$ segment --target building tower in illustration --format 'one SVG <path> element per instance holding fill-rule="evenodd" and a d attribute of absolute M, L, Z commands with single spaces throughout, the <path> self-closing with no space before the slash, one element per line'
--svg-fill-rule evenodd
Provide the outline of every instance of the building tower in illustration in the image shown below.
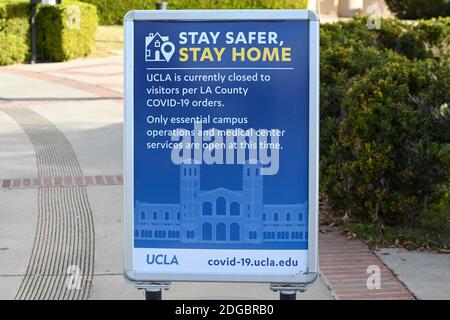
<path fill-rule="evenodd" d="M 262 167 L 260 163 L 256 164 L 250 164 L 248 163 L 243 165 L 243 200 L 242 213 L 245 219 L 245 228 L 241 231 L 243 233 L 241 238 L 255 241 L 261 241 L 262 235 L 262 224 L 264 207 L 263 200 L 263 177 L 261 174 L 261 169 Z"/>
<path fill-rule="evenodd" d="M 181 222 L 180 236 L 182 241 L 195 241 L 199 239 L 198 215 L 200 211 L 200 203 L 198 199 L 200 190 L 200 165 L 198 164 L 184 163 L 180 165 L 180 200 Z"/>

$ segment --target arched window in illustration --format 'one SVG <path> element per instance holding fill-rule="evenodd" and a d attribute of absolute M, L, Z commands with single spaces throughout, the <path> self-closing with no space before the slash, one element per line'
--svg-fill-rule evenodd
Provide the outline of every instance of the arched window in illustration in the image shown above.
<path fill-rule="evenodd" d="M 219 241 L 225 241 L 226 239 L 226 227 L 224 223 L 218 223 L 216 227 L 216 240 Z"/>
<path fill-rule="evenodd" d="M 135 238 L 138 238 L 139 236 L 139 231 L 137 230 L 136 229 L 134 234 Z"/>
<path fill-rule="evenodd" d="M 274 215 L 274 221 L 278 221 L 279 219 L 279 217 L 278 212 L 275 212 Z"/>
<path fill-rule="evenodd" d="M 207 241 L 211 241 L 212 239 L 212 225 L 209 223 L 204 223 L 202 226 L 202 240 Z"/>
<path fill-rule="evenodd" d="M 298 219 L 299 221 L 303 221 L 303 215 L 301 211 L 298 215 Z"/>
<path fill-rule="evenodd" d="M 250 176 L 250 168 L 247 168 L 247 176 Z"/>
<path fill-rule="evenodd" d="M 180 212 L 177 212 L 177 220 L 180 220 L 181 219 L 181 215 Z"/>
<path fill-rule="evenodd" d="M 153 220 L 157 220 L 157 212 L 155 211 L 153 211 L 153 218 L 152 216 Z"/>
<path fill-rule="evenodd" d="M 240 239 L 240 231 L 239 224 L 237 223 L 232 223 L 230 226 L 230 241 L 239 241 Z"/>
<path fill-rule="evenodd" d="M 145 220 L 145 211 L 142 211 L 141 214 L 141 220 Z"/>
<path fill-rule="evenodd" d="M 286 221 L 291 221 L 291 214 L 289 211 L 286 215 Z"/>
<path fill-rule="evenodd" d="M 224 197 L 218 197 L 216 201 L 216 214 L 219 215 L 226 215 L 226 201 Z"/>
<path fill-rule="evenodd" d="M 149 230 L 148 235 L 149 238 L 152 238 L 152 230 Z"/>
<path fill-rule="evenodd" d="M 232 202 L 230 206 L 230 215 L 235 216 L 239 216 L 240 214 L 240 204 L 237 202 Z"/>
<path fill-rule="evenodd" d="M 263 221 L 266 221 L 267 220 L 267 216 L 265 212 L 264 211 L 262 217 Z"/>
<path fill-rule="evenodd" d="M 169 212 L 165 212 L 165 220 L 169 220 L 169 216 L 170 218 Z"/>
<path fill-rule="evenodd" d="M 185 167 L 184 169 L 184 176 L 188 175 L 187 174 L 187 171 Z"/>
<path fill-rule="evenodd" d="M 210 202 L 204 202 L 203 205 L 202 211 L 203 215 L 212 215 L 212 203 Z"/>

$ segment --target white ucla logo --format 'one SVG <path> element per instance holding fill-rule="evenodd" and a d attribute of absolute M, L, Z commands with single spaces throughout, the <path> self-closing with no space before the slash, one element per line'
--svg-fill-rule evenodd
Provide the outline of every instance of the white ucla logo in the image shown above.
<path fill-rule="evenodd" d="M 161 62 L 166 61 L 164 62 L 169 62 L 173 55 L 175 51 L 175 45 L 169 41 L 169 36 L 162 36 L 158 33 L 150 33 L 145 39 L 145 61 Z"/>

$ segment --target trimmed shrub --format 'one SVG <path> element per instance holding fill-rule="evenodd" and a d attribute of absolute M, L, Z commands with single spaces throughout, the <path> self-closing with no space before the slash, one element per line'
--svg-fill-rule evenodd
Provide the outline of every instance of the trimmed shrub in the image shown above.
<path fill-rule="evenodd" d="M 98 23 L 98 19 L 95 6 L 89 4 L 78 2 L 65 1 L 62 5 L 43 5 L 38 7 L 37 20 L 37 45 L 38 59 L 46 61 L 63 61 L 79 57 L 88 56 L 93 50 L 95 39 L 95 34 Z"/>
<path fill-rule="evenodd" d="M 284 9 L 301 9 L 307 7 L 307 0 L 167 0 L 169 9 Z M 122 24 L 124 15 L 130 10 L 143 10 L 154 9 L 157 1 L 141 0 L 83 0 L 81 1 L 91 3 L 97 6 L 98 12 L 100 19 L 100 24 L 107 25 Z"/>
<path fill-rule="evenodd" d="M 15 1 L 3 0 L 0 4 L 0 65 L 6 65 L 25 61 L 29 54 L 29 21 L 30 13 L 28 1 Z"/>
<path fill-rule="evenodd" d="M 328 197 L 336 206 L 362 221 L 393 225 L 413 222 L 416 217 L 426 213 L 427 206 L 440 200 L 443 194 L 439 186 L 449 180 L 450 156 L 446 131 L 442 129 L 442 124 L 449 124 L 450 119 L 448 109 L 449 94 L 444 92 L 449 83 L 449 69 L 428 60 L 411 62 L 394 54 L 386 60 L 383 68 L 373 68 L 364 76 L 356 78 L 353 85 L 342 102 L 343 111 L 346 115 L 339 124 L 337 139 L 332 143 L 329 158 L 323 160 L 325 178 L 323 183 L 326 188 Z M 445 95 L 437 96 L 438 92 Z M 441 130 L 434 129 L 440 126 Z"/>
<path fill-rule="evenodd" d="M 307 8 L 307 1 L 299 0 L 172 0 L 168 0 L 171 9 L 297 9 Z"/>
<path fill-rule="evenodd" d="M 392 12 L 396 14 L 398 18 L 409 19 L 428 19 L 434 17 L 445 17 L 450 15 L 450 0 L 386 0 L 387 4 Z"/>
<path fill-rule="evenodd" d="M 435 50 L 440 50 L 447 47 L 450 41 L 450 18 L 436 18 L 429 20 L 422 20 L 414 24 L 402 22 L 401 20 L 393 18 L 382 19 L 382 28 L 378 30 L 368 29 L 366 24 L 367 18 L 362 16 L 358 16 L 348 22 L 343 22 L 321 25 L 321 47 L 322 51 L 330 47 L 352 47 L 356 44 L 360 44 L 365 47 L 371 47 L 381 51 L 392 50 L 407 57 L 411 60 L 437 56 Z"/>
<path fill-rule="evenodd" d="M 450 61 L 448 53 L 448 18 L 421 22 L 415 25 L 406 24 L 394 19 L 382 20 L 382 30 L 368 30 L 364 18 L 359 17 L 349 22 L 323 25 L 321 33 L 321 192 L 323 197 L 335 211 L 359 221 L 381 225 L 392 225 L 413 224 L 430 215 L 430 210 L 447 198 L 445 185 L 450 182 L 450 111 L 448 106 L 450 98 Z"/>
<path fill-rule="evenodd" d="M 330 145 L 332 140 L 336 138 L 338 125 L 345 114 L 341 104 L 357 75 L 363 75 L 369 70 L 376 67 L 381 68 L 389 57 L 382 54 L 387 51 L 393 51 L 412 60 L 431 58 L 435 59 L 447 52 L 450 40 L 449 18 L 434 19 L 427 21 L 422 21 L 416 25 L 406 24 L 396 19 L 383 19 L 381 30 L 369 30 L 366 25 L 366 18 L 358 17 L 346 22 L 321 25 L 321 130 L 322 134 L 321 155 L 328 155 Z"/>
<path fill-rule="evenodd" d="M 93 49 L 98 19 L 95 6 L 89 4 L 72 1 L 66 1 L 60 5 L 38 5 L 36 18 L 37 58 L 42 61 L 61 61 L 89 55 Z M 30 56 L 30 22 L 31 12 L 28 0 L 3 0 L 0 4 L 0 65 L 5 65 L 27 61 Z"/>

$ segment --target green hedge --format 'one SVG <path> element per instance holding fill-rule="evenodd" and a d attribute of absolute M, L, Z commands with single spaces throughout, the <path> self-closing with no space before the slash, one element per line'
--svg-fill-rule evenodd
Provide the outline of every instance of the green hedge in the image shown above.
<path fill-rule="evenodd" d="M 36 18 L 37 32 L 37 59 L 43 61 L 62 61 L 91 54 L 94 44 L 94 37 L 98 22 L 95 6 L 85 3 L 66 1 L 62 4 L 57 6 L 39 5 Z M 5 65 L 27 61 L 30 56 L 30 20 L 31 13 L 28 0 L 1 0 L 0 5 L 0 65 Z M 78 17 L 81 12 L 80 20 Z"/>
<path fill-rule="evenodd" d="M 2 0 L 0 3 L 0 65 L 5 65 L 25 61 L 29 54 L 29 22 L 28 20 L 30 15 L 29 6 L 27 1 L 14 1 Z"/>
<path fill-rule="evenodd" d="M 386 0 L 387 3 L 391 11 L 395 13 L 399 18 L 410 19 L 428 19 L 434 17 L 445 17 L 450 15 L 450 0 Z"/>
<path fill-rule="evenodd" d="M 168 8 L 171 9 L 279 9 L 286 8 L 290 9 L 301 8 L 306 8 L 307 4 L 307 0 L 168 0 L 169 5 Z M 123 18 L 127 11 L 135 9 L 154 9 L 157 1 L 145 0 L 83 0 L 81 1 L 91 3 L 97 6 L 98 12 L 100 19 L 100 24 L 106 25 L 123 24 Z"/>
<path fill-rule="evenodd" d="M 437 19 L 409 25 L 395 19 L 384 19 L 380 30 L 368 30 L 364 18 L 357 18 L 351 21 L 322 25 L 321 33 L 321 194 L 333 211 L 365 223 L 374 223 L 378 225 L 412 225 L 436 213 L 436 208 L 447 199 L 450 180 L 450 111 L 449 107 L 450 63 L 448 52 L 450 19 Z M 449 216 L 449 205 L 439 207 L 446 212 L 442 216 Z"/>
<path fill-rule="evenodd" d="M 46 61 L 63 61 L 79 57 L 88 56 L 92 51 L 95 41 L 95 34 L 98 23 L 98 19 L 95 6 L 86 3 L 65 1 L 60 5 L 45 5 L 39 6 L 37 17 L 37 44 L 38 59 Z"/>

